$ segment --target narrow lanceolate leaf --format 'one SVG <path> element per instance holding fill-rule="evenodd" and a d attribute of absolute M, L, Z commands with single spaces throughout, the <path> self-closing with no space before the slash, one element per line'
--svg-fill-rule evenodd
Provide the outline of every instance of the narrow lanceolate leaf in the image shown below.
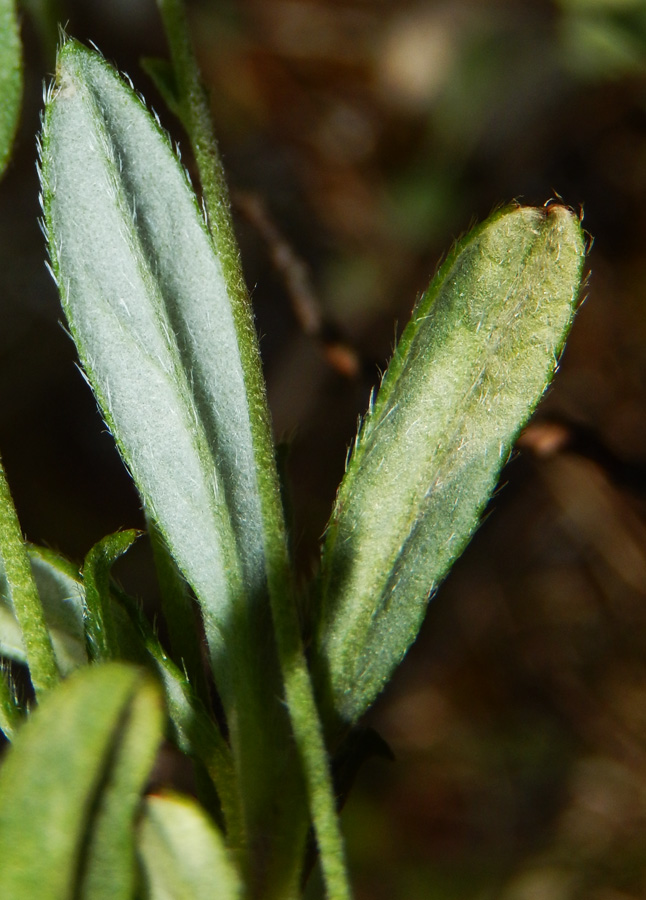
<path fill-rule="evenodd" d="M 243 594 L 252 602 L 265 593 L 263 534 L 246 394 L 226 282 L 193 192 L 164 134 L 138 98 L 101 57 L 71 40 L 59 52 L 57 79 L 48 99 L 42 141 L 42 184 L 51 258 L 67 317 L 85 369 L 146 505 L 202 605 L 218 686 L 229 702 L 231 670 L 224 645 Z"/>
<path fill-rule="evenodd" d="M 20 38 L 17 20 L 15 0 L 0 0 L 0 176 L 4 172 L 10 153 L 18 121 L 22 92 L 22 71 Z"/>
<path fill-rule="evenodd" d="M 58 682 L 59 674 L 53 648 L 40 597 L 33 577 L 27 549 L 22 537 L 19 523 L 3 469 L 0 462 L 0 572 L 4 573 L 6 590 L 10 604 L 20 628 L 20 638 L 36 694 L 39 696 Z"/>
<path fill-rule="evenodd" d="M 50 693 L 20 730 L 0 769 L 0 896 L 20 900 L 46 897 L 50 900 L 68 900 L 72 897 L 129 898 L 133 895 L 136 870 L 134 851 L 134 814 L 162 734 L 161 697 L 155 684 L 141 670 L 118 663 L 82 668 Z"/>
<path fill-rule="evenodd" d="M 220 900 L 238 900 L 242 895 L 242 887 L 239 875 L 226 849 L 222 835 L 198 804 L 191 798 L 168 794 L 160 796 L 151 796 L 146 799 L 139 829 L 138 851 L 144 874 L 146 900 L 211 900 L 216 897 Z"/>
<path fill-rule="evenodd" d="M 42 188 L 50 255 L 66 315 L 87 376 L 143 499 L 147 515 L 155 522 L 201 607 L 216 684 L 222 698 L 245 801 L 245 818 L 262 834 L 283 834 L 271 824 L 288 730 L 287 717 L 280 703 L 280 676 L 272 645 L 266 582 L 265 536 L 250 415 L 227 279 L 190 185 L 163 132 L 132 90 L 99 55 L 70 40 L 59 51 L 56 80 L 47 100 L 42 137 Z"/>
<path fill-rule="evenodd" d="M 316 676 L 331 718 L 353 723 L 375 698 L 417 634 L 429 598 L 468 541 L 491 494 L 517 434 L 534 409 L 553 373 L 575 310 L 585 251 L 579 220 L 561 205 L 544 209 L 507 208 L 492 216 L 457 245 L 419 302 L 399 344 L 376 399 L 360 431 L 338 496 L 325 541 L 315 659 Z"/>
<path fill-rule="evenodd" d="M 71 40 L 59 52 L 57 78 L 47 104 L 42 141 L 42 181 L 50 254 L 65 311 L 87 375 L 149 511 L 164 534 L 172 551 L 205 607 L 214 655 L 220 658 L 234 603 L 243 587 L 224 485 L 233 485 L 243 507 L 237 520 L 249 522 L 249 545 L 258 549 L 253 466 L 248 443 L 247 407 L 225 282 L 190 186 L 163 133 L 135 95 L 101 57 Z M 226 667 L 219 661 L 220 689 L 226 692 Z M 228 472 L 236 456 L 241 466 L 236 474 Z M 231 477 L 223 479 L 223 465 Z"/>

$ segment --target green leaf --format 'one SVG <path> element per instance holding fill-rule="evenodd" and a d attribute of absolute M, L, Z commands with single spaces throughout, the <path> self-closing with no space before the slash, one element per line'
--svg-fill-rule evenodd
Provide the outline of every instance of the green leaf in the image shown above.
<path fill-rule="evenodd" d="M 42 182 L 50 253 L 65 312 L 85 369 L 124 458 L 133 475 L 150 517 L 156 522 L 202 606 L 214 670 L 226 704 L 232 701 L 228 641 L 244 606 L 265 593 L 263 538 L 246 394 L 226 284 L 209 235 L 189 184 L 164 134 L 136 96 L 101 57 L 70 40 L 59 51 L 57 79 L 47 102 L 42 140 Z"/>
<path fill-rule="evenodd" d="M 99 898 L 131 898 L 134 888 L 135 869 L 134 846 L 134 815 L 162 733 L 161 695 L 155 684 L 140 670 L 119 663 L 80 669 L 48 695 L 19 732 L 0 769 L 0 896 L 19 900 L 68 900 L 72 897 Z"/>
<path fill-rule="evenodd" d="M 27 549 L 23 540 L 17 516 L 3 469 L 0 462 L 0 569 L 4 574 L 7 595 L 20 629 L 20 635 L 35 692 L 39 696 L 56 684 L 60 677 L 40 597 L 33 578 Z M 15 633 L 12 639 L 15 644 Z"/>
<path fill-rule="evenodd" d="M 77 568 L 58 554 L 46 548 L 29 545 L 28 550 L 33 575 L 43 606 L 45 617 L 50 633 L 58 667 L 62 675 L 66 675 L 79 666 L 87 664 L 87 654 L 85 646 L 84 594 Z"/>
<path fill-rule="evenodd" d="M 164 689 L 171 737 L 180 750 L 190 756 L 197 758 L 204 766 L 216 789 L 227 829 L 227 838 L 232 845 L 240 847 L 244 845 L 244 827 L 238 779 L 234 766 L 231 751 L 218 726 L 208 713 L 202 701 L 185 675 L 166 654 L 147 620 L 135 602 L 122 592 L 118 592 L 118 602 L 115 607 L 128 615 L 131 623 L 137 631 L 147 656 L 146 662 L 156 674 Z M 115 618 L 121 624 L 121 615 Z M 122 632 L 119 640 L 123 642 Z"/>
<path fill-rule="evenodd" d="M 22 68 L 20 36 L 14 0 L 0 0 L 0 177 L 6 168 L 18 123 L 22 93 Z"/>
<path fill-rule="evenodd" d="M 138 850 L 146 882 L 145 897 L 151 900 L 211 900 L 216 897 L 220 900 L 235 900 L 242 896 L 242 887 L 238 873 L 226 849 L 222 836 L 201 807 L 190 798 L 167 794 L 159 796 L 150 796 L 146 799 L 139 829 Z"/>
<path fill-rule="evenodd" d="M 146 785 L 163 732 L 162 704 L 158 687 L 151 679 L 142 681 L 133 695 L 124 718 L 119 743 L 113 748 L 109 777 L 105 780 L 85 845 L 87 854 L 83 867 L 83 888 L 81 896 L 90 900 L 131 900 L 135 878 L 136 865 L 134 856 L 133 823 L 140 804 L 140 795 Z"/>
<path fill-rule="evenodd" d="M 118 628 L 115 622 L 110 583 L 110 570 L 115 561 L 128 550 L 138 536 L 137 531 L 129 530 L 108 535 L 94 545 L 87 555 L 83 567 L 83 581 L 85 592 L 87 641 L 91 651 L 92 658 L 101 661 L 124 658 L 123 649 L 120 645 L 120 637 Z"/>
<path fill-rule="evenodd" d="M 267 592 L 266 559 L 281 556 L 284 546 L 275 521 L 265 534 L 251 420 L 228 283 L 195 197 L 165 135 L 138 98 L 101 57 L 70 40 L 59 51 L 56 82 L 49 93 L 42 136 L 42 187 L 50 255 L 65 312 L 87 375 L 143 500 L 147 516 L 154 520 L 200 605 L 216 684 L 224 706 L 249 827 L 256 834 L 285 835 L 275 823 L 276 810 L 292 802 L 282 785 L 284 772 L 295 764 L 287 751 L 289 729 L 273 642 Z M 265 485 L 273 459 L 264 446 L 257 454 Z M 254 421 L 262 415 L 254 406 Z"/>
<path fill-rule="evenodd" d="M 85 647 L 84 612 L 84 593 L 78 572 L 73 565 L 52 551 L 45 548 L 29 545 L 28 550 L 32 573 L 43 608 L 45 620 L 51 639 L 59 671 L 62 675 L 66 675 L 79 666 L 87 663 L 87 655 Z M 0 655 L 25 664 L 27 659 L 20 628 L 15 616 L 5 575 L 0 569 Z"/>
<path fill-rule="evenodd" d="M 416 636 L 430 597 L 464 548 L 479 521 L 520 428 L 526 423 L 552 376 L 576 307 L 584 255 L 584 241 L 579 220 L 564 207 L 552 205 L 545 209 L 505 208 L 473 231 L 455 247 L 418 304 L 398 346 L 378 394 L 360 430 L 334 508 L 323 551 L 320 616 L 317 627 L 314 669 L 329 721 L 353 723 L 374 700 Z"/>

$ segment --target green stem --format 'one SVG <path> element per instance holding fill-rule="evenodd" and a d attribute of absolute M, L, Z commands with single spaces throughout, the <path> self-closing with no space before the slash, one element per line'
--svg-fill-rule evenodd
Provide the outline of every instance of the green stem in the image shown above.
<path fill-rule="evenodd" d="M 230 207 L 222 163 L 218 151 L 208 102 L 192 46 L 182 0 L 157 0 L 165 28 L 178 89 L 181 119 L 188 133 L 198 168 L 210 231 L 228 283 L 247 391 L 263 518 L 267 576 L 277 648 L 290 718 L 305 778 L 309 803 L 320 852 L 328 900 L 344 900 L 350 893 L 328 759 L 302 643 L 293 592 L 285 528 L 268 407 L 253 315 L 244 280 L 230 214 Z"/>
<path fill-rule="evenodd" d="M 188 133 L 197 165 L 211 232 L 219 251 L 223 242 L 227 243 L 237 257 L 237 247 L 231 224 L 230 209 L 225 176 L 218 149 L 207 96 L 202 83 L 189 32 L 183 0 L 157 0 L 169 46 L 172 64 L 176 78 L 181 120 Z M 222 233 L 222 224 L 229 233 Z"/>
<path fill-rule="evenodd" d="M 248 398 L 251 427 L 256 456 L 259 461 L 258 474 L 263 503 L 266 499 L 265 495 L 273 497 L 278 485 L 270 418 L 266 401 L 265 386 L 252 309 L 243 275 L 238 246 L 233 228 L 227 185 L 213 126 L 207 94 L 204 89 L 191 41 L 182 0 L 157 0 L 166 33 L 177 86 L 181 120 L 188 134 L 198 169 L 209 229 L 227 282 L 238 339 Z M 279 539 L 283 541 L 284 529 L 281 507 L 277 519 L 272 515 L 270 525 L 278 530 Z"/>
<path fill-rule="evenodd" d="M 287 702 L 295 738 L 305 777 L 309 805 L 319 850 L 322 871 L 328 900 L 349 900 L 351 893 L 346 867 L 344 845 L 337 812 L 328 756 L 303 648 L 294 604 L 277 602 L 272 594 L 272 611 Z"/>
<path fill-rule="evenodd" d="M 60 678 L 51 641 L 38 591 L 33 577 L 27 549 L 22 536 L 18 519 L 3 468 L 0 462 L 0 559 L 4 568 L 14 611 L 21 630 L 31 678 L 37 698 L 56 685 Z"/>

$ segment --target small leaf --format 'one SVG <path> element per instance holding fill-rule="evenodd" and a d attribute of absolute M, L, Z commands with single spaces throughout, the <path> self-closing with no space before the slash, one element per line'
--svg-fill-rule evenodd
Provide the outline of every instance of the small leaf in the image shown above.
<path fill-rule="evenodd" d="M 78 571 L 74 565 L 56 553 L 46 548 L 29 545 L 28 550 L 33 575 L 42 603 L 46 622 L 50 633 L 58 667 L 62 675 L 67 675 L 74 669 L 88 662 L 85 645 L 84 594 Z"/>
<path fill-rule="evenodd" d="M 0 0 L 0 177 L 4 171 L 8 161 L 18 123 L 22 93 L 22 72 L 21 45 L 16 10 L 15 0 Z"/>
<path fill-rule="evenodd" d="M 134 886 L 134 812 L 161 737 L 163 723 L 159 690 L 142 671 L 119 663 L 82 668 L 49 694 L 21 728 L 0 769 L 0 896 L 19 900 L 33 900 L 44 896 L 51 900 L 68 900 L 73 897 L 103 898 L 131 898 Z M 107 892 L 107 879 L 112 886 L 112 892 Z"/>
<path fill-rule="evenodd" d="M 150 900 L 214 900 L 236 900 L 242 896 L 242 887 L 238 873 L 228 853 L 221 835 L 214 824 L 196 802 L 187 797 L 167 794 L 160 796 L 150 796 L 146 799 L 142 819 L 140 823 L 138 847 L 147 889 L 145 896 Z"/>
<path fill-rule="evenodd" d="M 51 639 L 59 671 L 63 675 L 67 675 L 75 668 L 87 662 L 83 616 L 84 612 L 84 593 L 78 572 L 73 565 L 51 550 L 31 545 L 27 547 L 33 576 L 43 608 L 45 620 Z M 6 577 L 0 566 L 0 656 L 26 664 L 27 660 L 20 627 L 15 616 Z"/>
<path fill-rule="evenodd" d="M 579 220 L 560 205 L 545 209 L 507 208 L 492 216 L 456 246 L 420 301 L 394 355 L 375 402 L 360 431 L 337 498 L 324 545 L 321 581 L 321 602 L 314 656 L 316 678 L 330 720 L 353 723 L 375 699 L 417 634 L 430 597 L 465 546 L 478 523 L 518 432 L 531 414 L 553 374 L 575 310 L 584 256 L 584 243 Z"/>
<path fill-rule="evenodd" d="M 136 531 L 130 530 L 109 535 L 95 544 L 86 556 L 83 568 L 83 582 L 85 590 L 86 618 L 86 631 L 92 659 L 102 661 L 124 658 L 123 650 L 120 646 L 118 627 L 114 620 L 114 612 L 110 584 L 110 570 L 115 561 L 128 550 L 138 536 Z"/>

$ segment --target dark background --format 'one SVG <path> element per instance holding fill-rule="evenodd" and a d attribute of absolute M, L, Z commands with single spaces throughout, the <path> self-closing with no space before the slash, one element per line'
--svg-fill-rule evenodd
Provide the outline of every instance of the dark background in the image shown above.
<path fill-rule="evenodd" d="M 397 762 L 369 761 L 343 816 L 358 899 L 501 898 L 508 900 L 623 900 L 646 897 L 646 7 L 643 0 L 385 2 L 381 0 L 204 0 L 189 4 L 191 22 L 228 173 L 247 278 L 253 294 L 277 439 L 289 441 L 295 545 L 302 577 L 310 574 L 357 419 L 416 297 L 457 235 L 504 200 L 541 204 L 556 194 L 585 214 L 584 224 L 596 240 L 588 260 L 592 276 L 557 378 L 505 474 L 487 520 L 433 602 L 419 640 L 368 719 L 391 745 Z M 26 535 L 80 560 L 93 542 L 114 529 L 142 524 L 137 498 L 74 362 L 74 348 L 61 327 L 57 295 L 44 267 L 44 243 L 37 226 L 36 134 L 43 81 L 52 71 L 26 18 L 26 92 L 22 125 L 12 163 L 0 187 L 0 448 Z M 62 3 L 69 34 L 97 44 L 154 106 L 188 158 L 187 142 L 139 64 L 140 57 L 166 54 L 153 0 Z M 143 541 L 120 566 L 125 585 L 152 604 L 156 593 Z M 297 313 L 314 296 L 324 321 L 318 334 L 308 336 Z M 287 269 L 279 272 L 271 259 L 287 246 Z"/>

